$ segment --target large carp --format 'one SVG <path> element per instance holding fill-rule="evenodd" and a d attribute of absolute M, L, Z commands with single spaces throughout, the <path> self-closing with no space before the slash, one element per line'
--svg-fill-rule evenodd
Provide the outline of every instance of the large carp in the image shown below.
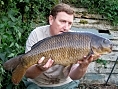
<path fill-rule="evenodd" d="M 54 65 L 57 64 L 59 64 L 65 66 L 65 67 L 70 65 L 73 64 L 77 63 L 77 61 L 82 59 L 84 55 L 85 56 L 88 56 L 92 54 L 96 55 L 99 54 L 101 55 L 109 53 L 112 51 L 112 44 L 110 40 L 94 34 L 93 33 L 85 32 L 67 32 L 57 35 L 46 38 L 36 43 L 29 52 L 26 53 L 17 57 L 11 59 L 4 63 L 4 68 L 7 70 L 15 69 L 14 70 L 12 73 L 12 81 L 14 84 L 18 84 L 19 83 L 26 72 L 27 69 L 34 64 L 36 64 L 41 57 L 45 57 L 45 59 L 42 64 L 45 64 L 49 58 L 53 59 L 54 61 Z"/>

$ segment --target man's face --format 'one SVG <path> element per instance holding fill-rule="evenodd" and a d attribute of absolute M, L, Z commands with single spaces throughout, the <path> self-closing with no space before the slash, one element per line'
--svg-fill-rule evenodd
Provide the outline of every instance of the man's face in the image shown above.
<path fill-rule="evenodd" d="M 54 17 L 51 15 L 49 16 L 50 30 L 51 35 L 55 35 L 60 34 L 64 32 L 68 32 L 70 29 L 72 25 L 74 17 L 73 15 L 70 15 L 64 12 L 59 12 L 56 17 Z"/>

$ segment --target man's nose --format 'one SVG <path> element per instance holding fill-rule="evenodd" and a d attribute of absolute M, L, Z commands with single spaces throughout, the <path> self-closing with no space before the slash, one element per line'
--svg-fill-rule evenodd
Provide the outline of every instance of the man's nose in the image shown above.
<path fill-rule="evenodd" d="M 69 30 L 69 26 L 67 22 L 64 24 L 64 31 L 68 31 Z"/>

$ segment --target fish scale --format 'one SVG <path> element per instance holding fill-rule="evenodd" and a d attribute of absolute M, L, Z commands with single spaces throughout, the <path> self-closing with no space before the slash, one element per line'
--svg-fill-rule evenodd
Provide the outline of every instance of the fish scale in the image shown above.
<path fill-rule="evenodd" d="M 109 53 L 113 50 L 111 48 L 112 44 L 110 40 L 96 35 L 92 33 L 86 32 L 66 32 L 61 34 L 49 37 L 46 38 L 38 42 L 32 47 L 30 51 L 26 53 L 19 57 L 20 56 L 11 59 L 13 60 L 9 60 L 5 63 L 4 64 L 4 68 L 7 70 L 15 69 L 14 70 L 12 73 L 12 81 L 14 84 L 18 84 L 20 82 L 26 71 L 29 67 L 37 63 L 40 58 L 44 56 L 45 58 L 45 59 L 42 63 L 43 66 L 48 60 L 50 58 L 54 60 L 54 64 L 52 65 L 58 64 L 62 65 L 66 67 L 72 64 L 78 63 L 77 62 L 78 60 L 82 60 L 83 56 L 87 56 L 91 53 L 95 54 L 93 55 L 100 54 Z M 19 64 L 17 65 L 13 64 L 15 63 L 14 60 L 22 60 L 17 62 L 20 62 L 16 64 Z M 12 64 L 12 68 L 11 66 Z"/>

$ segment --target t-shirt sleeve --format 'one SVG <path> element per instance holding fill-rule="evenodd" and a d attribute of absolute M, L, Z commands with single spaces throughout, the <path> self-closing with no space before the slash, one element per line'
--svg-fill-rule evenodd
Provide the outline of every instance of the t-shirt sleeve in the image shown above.
<path fill-rule="evenodd" d="M 30 51 L 32 46 L 38 41 L 36 32 L 34 31 L 32 31 L 29 36 L 26 42 L 26 46 L 25 51 L 26 52 Z"/>
<path fill-rule="evenodd" d="M 40 26 L 42 27 L 38 27 L 33 30 L 30 34 L 26 42 L 26 46 L 25 51 L 26 52 L 30 51 L 32 46 L 39 41 L 49 36 L 47 34 L 47 31 L 49 35 L 49 26 Z"/>

